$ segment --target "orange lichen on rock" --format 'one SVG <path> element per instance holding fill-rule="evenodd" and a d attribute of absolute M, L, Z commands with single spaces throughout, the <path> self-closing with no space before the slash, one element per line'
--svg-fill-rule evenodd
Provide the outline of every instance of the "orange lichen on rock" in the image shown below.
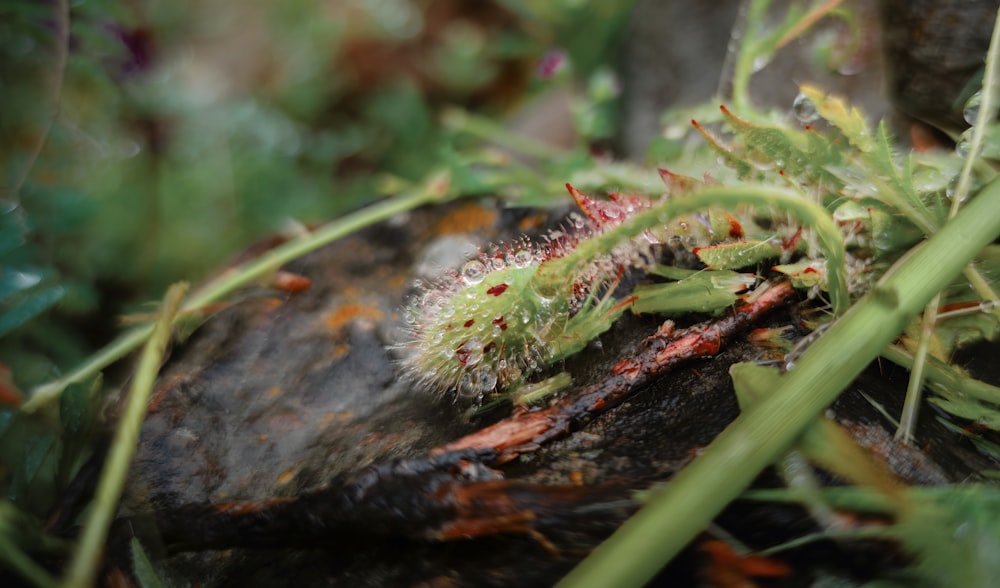
<path fill-rule="evenodd" d="M 442 218 L 435 226 L 433 232 L 438 235 L 475 232 L 487 228 L 495 223 L 497 219 L 497 212 L 483 207 L 474 203 L 469 203 L 457 208 Z"/>
<path fill-rule="evenodd" d="M 383 316 L 383 312 L 377 307 L 358 304 L 347 304 L 326 315 L 325 320 L 326 326 L 332 330 L 336 331 L 341 329 L 350 322 L 359 319 L 366 319 L 375 322 L 381 320 Z"/>

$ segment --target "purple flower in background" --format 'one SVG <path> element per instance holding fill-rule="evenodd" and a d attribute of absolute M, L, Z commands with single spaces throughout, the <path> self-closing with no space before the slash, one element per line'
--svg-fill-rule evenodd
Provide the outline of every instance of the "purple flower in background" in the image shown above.
<path fill-rule="evenodd" d="M 563 49 L 553 49 L 546 52 L 539 61 L 537 68 L 537 74 L 540 79 L 547 80 L 554 76 L 568 65 L 568 55 Z"/>

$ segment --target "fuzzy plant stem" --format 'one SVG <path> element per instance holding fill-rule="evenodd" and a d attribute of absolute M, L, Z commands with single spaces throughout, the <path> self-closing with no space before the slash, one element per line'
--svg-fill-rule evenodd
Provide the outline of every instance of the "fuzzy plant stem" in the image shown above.
<path fill-rule="evenodd" d="M 84 588 L 93 584 L 110 524 L 117 509 L 129 467 L 136 450 L 140 428 L 145 416 L 148 402 L 170 335 L 173 321 L 187 288 L 186 282 L 172 285 L 166 295 L 153 331 L 143 351 L 123 414 L 116 431 L 103 472 L 73 558 L 66 575 L 64 586 L 68 588 Z"/>
<path fill-rule="evenodd" d="M 447 172 L 430 175 L 428 180 L 411 191 L 362 209 L 330 223 L 302 238 L 288 242 L 239 267 L 225 273 L 195 293 L 181 309 L 179 315 L 196 312 L 208 304 L 221 300 L 238 289 L 274 272 L 292 260 L 363 228 L 428 203 L 444 201 L 454 196 Z M 61 378 L 35 388 L 21 410 L 33 412 L 57 399 L 68 385 L 86 380 L 129 353 L 146 341 L 154 329 L 152 325 L 145 325 L 125 333 L 95 354 L 83 364 Z"/>
<path fill-rule="evenodd" d="M 764 468 L 781 456 L 816 418 L 883 349 L 893 341 L 914 316 L 961 272 L 963 267 L 1000 234 L 1000 180 L 987 185 L 958 215 L 927 241 L 913 248 L 883 276 L 876 286 L 831 327 L 797 362 L 795 368 L 781 377 L 780 384 L 773 394 L 740 415 L 709 447 L 576 568 L 559 583 L 562 587 L 642 586 L 681 551 L 728 504 L 740 494 Z"/>

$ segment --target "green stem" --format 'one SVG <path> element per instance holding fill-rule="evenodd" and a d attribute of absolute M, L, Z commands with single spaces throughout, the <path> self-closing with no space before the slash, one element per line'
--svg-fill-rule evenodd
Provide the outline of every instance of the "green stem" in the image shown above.
<path fill-rule="evenodd" d="M 283 265 L 303 255 L 362 228 L 425 204 L 448 199 L 453 196 L 447 172 L 440 172 L 431 176 L 422 185 L 409 192 L 362 209 L 330 223 L 303 238 L 288 242 L 239 267 L 227 272 L 195 293 L 180 311 L 181 315 L 198 310 L 277 270 Z M 146 325 L 127 332 L 96 353 L 83 364 L 61 378 L 35 388 L 21 410 L 33 412 L 57 399 L 67 386 L 92 377 L 142 344 L 152 333 L 153 325 Z"/>
<path fill-rule="evenodd" d="M 763 19 L 772 0 L 745 0 L 746 12 L 738 34 L 742 36 L 734 64 L 731 88 L 731 94 L 734 111 L 743 112 L 749 110 L 749 83 L 754 71 L 754 62 L 759 57 L 761 41 L 757 35 L 763 26 Z"/>
<path fill-rule="evenodd" d="M 1000 67 L 1000 11 L 995 21 L 990 44 L 986 57 L 985 72 L 980 97 L 980 106 L 966 158 L 953 195 L 950 210 L 950 216 L 954 216 L 969 192 L 973 170 L 984 142 L 986 129 L 995 118 L 998 110 L 997 79 Z"/>
<path fill-rule="evenodd" d="M 187 288 L 186 283 L 172 285 L 166 295 L 151 336 L 142 354 L 121 420 L 118 425 L 95 496 L 75 553 L 66 573 L 64 586 L 71 588 L 84 588 L 93 584 L 110 524 L 117 509 L 131 461 L 135 453 L 141 425 L 145 416 L 148 402 L 165 350 L 170 338 L 171 326 Z"/>
<path fill-rule="evenodd" d="M 767 465 L 774 462 L 839 394 L 892 341 L 933 296 L 948 285 L 980 250 L 1000 235 L 1000 182 L 991 182 L 931 239 L 915 247 L 885 274 L 876 287 L 831 326 L 829 330 L 801 356 L 794 369 L 782 376 L 777 391 L 739 416 L 710 446 L 559 584 L 566 587 L 609 586 L 642 586 L 704 529 L 725 506 L 737 497 Z"/>
<path fill-rule="evenodd" d="M 908 382 L 908 386 L 898 427 L 894 438 L 907 444 L 911 442 L 916 423 L 924 381 L 924 372 L 928 357 L 929 344 L 932 339 L 937 320 L 937 310 L 940 304 L 941 294 L 937 293 L 924 309 L 919 340 Z"/>

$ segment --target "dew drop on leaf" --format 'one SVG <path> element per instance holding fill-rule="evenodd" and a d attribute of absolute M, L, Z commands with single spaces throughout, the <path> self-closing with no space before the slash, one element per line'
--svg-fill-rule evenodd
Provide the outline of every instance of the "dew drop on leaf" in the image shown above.
<path fill-rule="evenodd" d="M 760 71 L 766 67 L 771 61 L 771 57 L 767 55 L 759 55 L 753 60 L 752 67 L 752 73 L 756 73 Z"/>
<path fill-rule="evenodd" d="M 981 107 L 982 98 L 981 91 L 977 91 L 966 103 L 963 112 L 963 118 L 968 124 L 973 126 L 976 125 Z"/>
<path fill-rule="evenodd" d="M 471 285 L 478 284 L 484 279 L 487 272 L 485 264 L 478 260 L 471 260 L 462 267 L 461 276 L 465 283 Z"/>
<path fill-rule="evenodd" d="M 754 167 L 762 171 L 767 171 L 774 168 L 774 161 L 763 151 L 756 149 L 751 149 L 746 152 L 746 158 Z"/>
<path fill-rule="evenodd" d="M 480 389 L 485 392 L 493 390 L 497 383 L 497 375 L 493 370 L 486 366 L 485 366 L 479 371 Z"/>
<path fill-rule="evenodd" d="M 970 150 L 970 142 L 967 138 L 963 137 L 959 141 L 956 145 L 955 149 L 956 153 L 959 157 L 965 158 L 969 156 Z"/>
<path fill-rule="evenodd" d="M 815 105 L 809 97 L 802 93 L 799 93 L 794 100 L 792 106 L 792 111 L 797 120 L 801 123 L 805 124 L 813 122 L 819 118 L 819 114 Z"/>
<path fill-rule="evenodd" d="M 457 391 L 459 395 L 465 398 L 473 398 L 478 400 L 481 396 L 481 389 L 476 384 L 475 380 L 471 374 L 464 374 L 460 379 L 457 387 Z"/>
<path fill-rule="evenodd" d="M 526 267 L 532 263 L 533 259 L 531 252 L 525 249 L 518 249 L 513 256 L 513 260 L 515 267 L 522 268 Z"/>

